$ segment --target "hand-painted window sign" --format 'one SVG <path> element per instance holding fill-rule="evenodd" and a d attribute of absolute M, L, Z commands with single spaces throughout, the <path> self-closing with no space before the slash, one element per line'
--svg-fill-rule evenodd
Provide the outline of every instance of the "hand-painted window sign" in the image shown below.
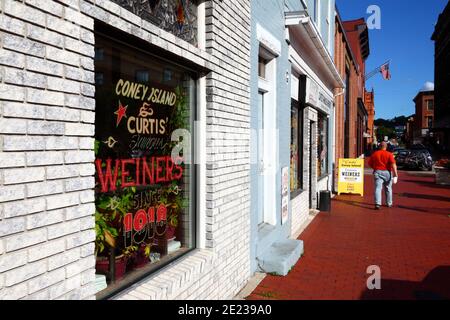
<path fill-rule="evenodd" d="M 140 186 L 146 186 L 174 181 L 183 179 L 183 167 L 180 165 L 181 159 L 174 160 L 169 156 L 164 157 L 157 157 L 133 159 L 115 159 L 112 167 L 113 159 L 108 159 L 104 161 L 98 158 L 95 162 L 102 193 L 104 193 L 117 190 L 117 182 L 120 181 L 120 186 L 124 188 Z M 131 179 L 129 168 L 133 168 L 135 179 Z M 102 170 L 105 163 L 106 170 Z"/>
<path fill-rule="evenodd" d="M 150 102 L 157 104 L 165 105 L 170 106 L 175 106 L 177 100 L 177 96 L 175 92 L 170 91 L 148 86 L 146 85 L 120 79 L 116 85 L 116 92 L 117 96 L 121 96 L 132 99 Z"/>
<path fill-rule="evenodd" d="M 157 207 L 159 208 L 152 207 L 147 210 L 141 209 L 134 214 L 130 213 L 126 214 L 123 221 L 124 227 L 124 234 L 125 244 L 127 247 L 132 245 L 139 244 L 154 237 L 156 232 L 160 236 L 166 232 L 165 227 L 160 234 L 158 231 L 158 226 L 167 227 L 167 208 L 163 203 Z"/>

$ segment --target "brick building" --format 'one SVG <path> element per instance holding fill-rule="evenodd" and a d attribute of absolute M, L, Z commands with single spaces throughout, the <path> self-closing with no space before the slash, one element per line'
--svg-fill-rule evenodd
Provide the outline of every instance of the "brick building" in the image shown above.
<path fill-rule="evenodd" d="M 334 168 L 335 188 L 337 188 L 337 181 L 338 173 L 337 166 L 341 158 L 357 158 L 356 142 L 357 126 L 357 99 L 359 92 L 361 76 L 361 70 L 350 46 L 350 43 L 344 28 L 339 12 L 337 12 L 335 20 L 335 42 L 334 61 L 339 72 L 345 83 L 345 90 L 336 90 L 335 95 L 335 137 L 336 141 L 335 150 Z"/>
<path fill-rule="evenodd" d="M 354 157 L 359 157 L 364 155 L 372 141 L 373 134 L 374 102 L 374 92 L 366 94 L 365 82 L 366 68 L 365 62 L 370 54 L 369 33 L 367 25 L 363 18 L 355 20 L 345 21 L 342 23 L 351 49 L 354 55 L 357 64 L 359 68 L 359 73 L 357 76 L 357 83 L 358 87 L 356 93 L 356 97 L 352 97 L 349 99 L 356 99 L 357 103 L 356 118 L 355 122 L 356 126 L 356 132 L 354 144 Z"/>
<path fill-rule="evenodd" d="M 413 100 L 415 104 L 414 128 L 413 133 L 413 143 L 420 143 L 427 142 L 424 140 L 430 139 L 433 135 L 432 130 L 434 126 L 434 104 L 434 83 L 427 82 Z"/>
<path fill-rule="evenodd" d="M 365 151 L 369 153 L 372 151 L 377 142 L 376 134 L 374 126 L 375 116 L 376 113 L 375 108 L 375 92 L 373 88 L 372 91 L 366 91 L 365 94 L 365 99 L 364 99 L 368 117 L 367 120 L 367 125 L 365 135 L 366 141 Z"/>
<path fill-rule="evenodd" d="M 345 90 L 335 92 L 336 116 L 336 124 L 335 128 L 336 132 L 335 165 L 335 188 L 337 188 L 337 167 L 339 159 L 344 158 L 357 158 L 362 156 L 371 149 L 371 147 L 375 140 L 374 123 L 375 110 L 374 103 L 374 91 L 368 93 L 365 88 L 365 62 L 370 52 L 369 45 L 369 39 L 367 26 L 363 19 L 348 21 L 342 21 L 337 9 L 337 14 L 335 20 L 336 29 L 335 34 L 335 45 L 334 60 L 341 76 L 345 82 Z"/>
<path fill-rule="evenodd" d="M 450 92 L 449 88 L 450 84 L 450 3 L 449 3 L 439 17 L 432 38 L 435 42 L 435 125 L 434 131 L 436 134 L 436 138 L 439 143 L 438 145 L 439 151 L 448 155 L 450 152 Z"/>
<path fill-rule="evenodd" d="M 91 299 L 96 298 L 133 299 L 231 299 L 245 284 L 251 274 L 249 257 L 250 245 L 250 147 L 250 2 L 245 0 L 177 1 L 139 1 L 103 0 L 8 1 L 1 1 L 0 98 L 0 299 Z M 183 139 L 182 151 L 171 156 L 169 147 Z"/>

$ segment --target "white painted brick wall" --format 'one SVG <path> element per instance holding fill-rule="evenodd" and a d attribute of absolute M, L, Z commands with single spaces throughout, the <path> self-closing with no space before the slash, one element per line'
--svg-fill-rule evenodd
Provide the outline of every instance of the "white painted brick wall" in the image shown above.
<path fill-rule="evenodd" d="M 49 1 L 26 0 L 22 1 L 2 1 L 2 10 L 0 14 L 0 255 L 0 299 L 45 299 L 65 297 L 90 299 L 94 297 L 92 286 L 95 272 L 94 249 L 94 188 L 93 144 L 95 113 L 95 102 L 93 98 L 93 58 L 94 54 L 93 19 L 81 14 L 79 0 Z M 83 267 L 70 267 L 78 263 L 83 263 Z M 83 66 L 91 67 L 87 71 Z"/>
<path fill-rule="evenodd" d="M 242 170 L 243 166 L 248 168 L 249 162 L 249 73 L 250 9 L 248 1 L 207 1 L 207 39 L 221 38 L 220 43 L 213 40 L 207 41 L 208 53 L 201 53 L 198 49 L 182 54 L 188 58 L 197 61 L 202 57 L 211 55 L 205 65 L 215 70 L 207 78 L 208 94 L 207 117 L 208 145 L 216 143 L 220 146 L 226 145 L 226 139 L 239 139 L 228 144 L 226 148 L 217 148 L 208 150 L 207 174 L 207 186 L 207 212 L 210 216 L 206 218 L 209 227 L 206 234 L 207 242 L 208 250 L 195 252 L 159 274 L 149 278 L 138 285 L 115 298 L 122 299 L 218 299 L 231 298 L 243 287 L 250 275 L 249 248 L 250 219 L 249 204 L 249 182 L 248 171 Z M 216 121 L 217 114 L 228 109 L 227 113 L 221 121 Z M 228 52 L 237 46 L 244 48 L 242 52 Z M 143 26 L 152 32 L 155 28 L 144 22 Z M 231 84 L 234 88 L 234 95 L 227 94 Z M 162 38 L 170 42 L 171 36 L 166 36 L 162 31 Z M 227 61 L 221 61 L 225 55 L 221 52 L 227 52 Z M 164 46 L 164 40 L 156 43 L 156 45 Z M 222 25 L 220 21 L 229 21 L 228 25 Z M 221 28 L 208 28 L 217 25 Z M 124 30 L 129 28 L 122 24 Z M 232 40 L 232 34 L 237 40 Z M 223 173 L 217 174 L 221 169 Z"/>
<path fill-rule="evenodd" d="M 207 50 L 203 51 L 144 21 L 110 1 L 61 0 L 49 1 L 27 0 L 23 3 L 8 1 L 4 12 L 0 13 L 1 44 L 0 65 L 6 68 L 8 77 L 0 81 L 0 119 L 28 119 L 24 132 L 24 122 L 8 129 L 13 132 L 0 133 L 0 157 L 12 156 L 1 166 L 0 208 L 7 208 L 11 213 L 1 215 L 0 224 L 17 222 L 19 231 L 24 220 L 27 229 L 0 239 L 0 259 L 17 253 L 24 254 L 28 259 L 25 265 L 15 266 L 6 272 L 18 272 L 15 276 L 0 274 L 0 299 L 81 299 L 94 297 L 93 276 L 95 265 L 94 255 L 93 204 L 92 177 L 94 173 L 93 138 L 95 117 L 93 43 L 93 17 L 126 31 L 135 30 L 136 36 L 212 70 L 207 79 L 208 94 L 207 117 L 208 144 L 217 143 L 218 148 L 208 150 L 208 171 L 222 170 L 220 175 L 207 176 L 208 210 L 207 251 L 199 251 L 177 262 L 164 273 L 152 277 L 152 281 L 123 294 L 123 298 L 195 299 L 232 298 L 245 284 L 250 275 L 249 250 L 250 215 L 249 204 L 249 174 L 247 169 L 249 164 L 249 124 L 250 120 L 249 99 L 250 2 L 243 0 L 215 0 L 206 2 L 207 22 Z M 35 169 L 33 179 L 21 177 L 25 184 L 4 185 L 3 179 L 12 184 L 12 169 L 21 174 L 22 170 Z M 32 273 L 26 275 L 22 272 L 29 266 L 36 267 Z M 13 80 L 11 69 L 21 77 Z M 39 159 L 38 151 L 46 159 Z"/>

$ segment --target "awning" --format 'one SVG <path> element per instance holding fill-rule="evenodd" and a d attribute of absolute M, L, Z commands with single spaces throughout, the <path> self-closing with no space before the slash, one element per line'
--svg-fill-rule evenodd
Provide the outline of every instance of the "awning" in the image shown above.
<path fill-rule="evenodd" d="M 286 25 L 290 30 L 296 34 L 298 38 L 302 40 L 303 44 L 310 48 L 315 62 L 324 75 L 328 77 L 328 81 L 332 83 L 335 88 L 344 88 L 345 84 L 336 67 L 333 59 L 323 41 L 315 25 L 306 11 L 285 12 L 285 17 Z"/>

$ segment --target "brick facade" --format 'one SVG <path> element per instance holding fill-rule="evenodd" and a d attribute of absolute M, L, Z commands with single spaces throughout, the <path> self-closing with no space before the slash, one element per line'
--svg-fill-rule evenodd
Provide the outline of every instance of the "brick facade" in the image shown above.
<path fill-rule="evenodd" d="M 415 130 L 428 129 L 433 127 L 429 127 L 428 118 L 431 118 L 434 123 L 434 91 L 424 91 L 426 92 L 421 92 L 416 96 L 414 100 L 415 106 Z M 431 102 L 433 106 L 432 110 L 428 109 L 428 101 L 432 101 Z"/>
<path fill-rule="evenodd" d="M 0 58 L 2 79 L 0 93 L 0 159 L 0 299 L 83 299 L 92 297 L 95 271 L 94 244 L 94 166 L 93 137 L 95 112 L 93 60 L 94 51 L 93 32 L 93 18 L 80 14 L 78 2 L 30 1 L 21 2 L 15 1 L 2 1 L 0 24 L 2 44 Z"/>
<path fill-rule="evenodd" d="M 335 150 L 334 187 L 337 191 L 338 168 L 339 159 L 348 158 L 355 158 L 359 156 L 357 149 L 357 139 L 362 137 L 357 137 L 358 98 L 362 84 L 361 69 L 350 45 L 349 39 L 339 15 L 336 15 L 336 23 L 335 44 L 334 61 L 338 70 L 346 85 L 345 90 L 337 90 L 335 93 L 335 138 L 336 143 Z M 347 106 L 344 104 L 347 100 Z"/>
<path fill-rule="evenodd" d="M 435 122 L 434 131 L 438 141 L 439 141 L 438 150 L 443 154 L 450 154 L 450 92 L 448 89 L 448 85 L 450 82 L 450 40 L 450 3 L 448 3 L 443 11 L 439 16 L 432 38 L 435 43 L 435 75 L 434 79 L 435 83 Z"/>
<path fill-rule="evenodd" d="M 435 98 L 434 97 L 434 91 L 429 91 L 425 88 L 421 91 L 420 91 L 414 99 L 415 107 L 415 112 L 413 124 L 412 143 L 429 143 L 429 141 L 424 141 L 430 139 L 435 122 L 434 105 Z M 429 101 L 431 104 L 432 108 L 429 109 Z"/>

